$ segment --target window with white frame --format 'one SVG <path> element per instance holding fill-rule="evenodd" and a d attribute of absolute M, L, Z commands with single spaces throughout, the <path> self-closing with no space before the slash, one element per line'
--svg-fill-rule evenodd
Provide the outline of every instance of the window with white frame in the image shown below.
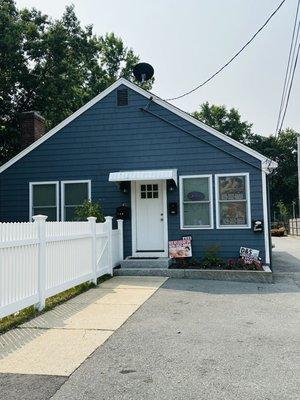
<path fill-rule="evenodd" d="M 61 181 L 62 211 L 62 221 L 70 221 L 75 220 L 75 212 L 76 208 L 84 203 L 84 201 L 91 199 L 91 181 L 85 181 L 80 180 L 80 181 Z"/>
<path fill-rule="evenodd" d="M 216 179 L 217 225 L 218 228 L 246 228 L 250 227 L 250 204 L 249 181 L 249 173 L 242 173 L 240 174 L 228 174 L 216 175 Z"/>
<path fill-rule="evenodd" d="M 59 217 L 58 204 L 58 182 L 30 182 L 30 220 L 32 220 L 32 216 L 40 214 L 48 216 L 47 221 L 58 221 Z"/>
<path fill-rule="evenodd" d="M 180 192 L 181 204 L 180 208 L 181 224 L 181 229 L 208 229 L 213 227 L 212 198 L 212 179 L 211 175 L 197 175 L 193 176 L 180 176 Z"/>

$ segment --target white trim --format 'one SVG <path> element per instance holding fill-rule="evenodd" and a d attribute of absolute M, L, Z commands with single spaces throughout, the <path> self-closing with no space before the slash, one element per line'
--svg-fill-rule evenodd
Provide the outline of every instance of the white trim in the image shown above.
<path fill-rule="evenodd" d="M 251 227 L 251 207 L 250 184 L 250 180 L 249 173 L 243 173 L 245 172 L 240 173 L 236 172 L 238 173 L 228 173 L 216 174 L 215 177 L 215 197 L 216 219 L 216 228 L 219 229 L 250 229 Z M 219 177 L 227 177 L 229 176 L 245 176 L 246 178 L 246 191 L 247 213 L 247 225 L 237 225 L 221 226 L 220 224 L 219 201 L 219 184 L 218 186 Z"/>
<path fill-rule="evenodd" d="M 61 221 L 65 221 L 65 184 L 88 183 L 88 200 L 92 201 L 91 200 L 91 180 L 64 180 L 66 181 L 61 181 Z"/>
<path fill-rule="evenodd" d="M 29 222 L 32 222 L 33 212 L 33 186 L 38 185 L 42 185 L 51 184 L 56 186 L 55 191 L 56 189 L 56 221 L 59 221 L 59 181 L 39 181 L 37 182 L 29 182 Z"/>
<path fill-rule="evenodd" d="M 99 94 L 63 121 L 40 138 L 10 160 L 0 167 L 0 173 L 8 168 L 38 146 L 48 139 L 91 107 L 121 85 L 124 85 L 165 108 L 196 126 L 202 129 L 235 147 L 261 161 L 265 163 L 271 169 L 276 168 L 278 164 L 259 153 L 240 143 L 200 121 L 171 104 L 163 100 L 157 96 L 149 92 L 148 92 L 124 78 L 121 78 Z"/>
<path fill-rule="evenodd" d="M 137 220 L 136 216 L 137 208 L 136 203 L 137 199 L 136 195 L 137 193 L 136 189 L 136 185 L 138 181 L 131 181 L 131 221 L 132 227 L 131 225 L 132 235 L 132 257 L 151 257 L 149 256 L 157 257 L 168 257 L 168 223 L 167 200 L 167 189 L 166 180 L 156 180 L 162 182 L 163 207 L 164 229 L 164 251 L 155 253 L 156 252 L 137 252 L 137 245 L 136 247 L 137 239 L 137 233 L 136 226 Z"/>
<path fill-rule="evenodd" d="M 180 229 L 183 230 L 202 230 L 206 229 L 207 230 L 214 229 L 214 225 L 213 204 L 213 192 L 212 175 L 210 174 L 207 174 L 203 175 L 181 175 L 179 178 L 179 188 L 180 210 Z M 210 217 L 210 226 L 203 226 L 185 227 L 184 224 L 184 216 L 183 195 L 183 179 L 188 179 L 191 178 L 208 178 L 209 180 L 209 189 Z"/>
<path fill-rule="evenodd" d="M 270 248 L 269 227 L 269 219 L 268 210 L 267 189 L 266 174 L 267 173 L 262 170 L 262 188 L 263 208 L 264 229 L 265 253 L 265 262 L 266 264 L 270 264 Z"/>

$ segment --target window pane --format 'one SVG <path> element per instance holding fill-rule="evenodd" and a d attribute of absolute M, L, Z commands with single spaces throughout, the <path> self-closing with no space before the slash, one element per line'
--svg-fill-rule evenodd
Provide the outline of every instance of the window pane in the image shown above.
<path fill-rule="evenodd" d="M 56 185 L 54 184 L 43 184 L 41 185 L 33 185 L 33 206 L 55 206 L 56 204 Z"/>
<path fill-rule="evenodd" d="M 88 183 L 67 183 L 64 188 L 65 190 L 65 205 L 81 205 L 84 201 L 88 199 Z"/>
<path fill-rule="evenodd" d="M 209 199 L 209 179 L 207 178 L 187 178 L 183 179 L 183 187 L 184 201 L 208 201 Z"/>
<path fill-rule="evenodd" d="M 229 176 L 227 177 L 219 177 L 219 199 L 222 200 L 245 200 L 246 198 L 246 187 L 245 183 L 246 181 L 246 177 L 244 176 Z"/>
<path fill-rule="evenodd" d="M 184 204 L 184 226 L 199 226 L 203 225 L 210 226 L 210 204 L 208 203 L 196 203 L 194 204 L 190 203 L 186 203 L 188 204 Z"/>
<path fill-rule="evenodd" d="M 44 215 L 48 216 L 47 220 L 45 221 L 56 221 L 57 219 L 57 211 L 56 207 L 46 208 L 48 207 L 40 207 L 36 208 L 33 208 L 33 216 L 36 215 Z"/>
<path fill-rule="evenodd" d="M 226 202 L 222 203 L 223 202 L 219 203 L 220 209 L 220 224 L 221 226 L 232 225 L 247 225 L 247 219 L 246 202 Z"/>
<path fill-rule="evenodd" d="M 65 221 L 73 221 L 77 220 L 75 218 L 75 211 L 77 207 L 77 206 L 75 207 L 65 207 Z"/>

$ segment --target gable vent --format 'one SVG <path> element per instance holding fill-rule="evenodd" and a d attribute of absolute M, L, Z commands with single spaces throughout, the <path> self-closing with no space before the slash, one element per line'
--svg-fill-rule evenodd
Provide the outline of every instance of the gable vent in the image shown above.
<path fill-rule="evenodd" d="M 126 89 L 120 89 L 118 90 L 117 91 L 117 106 L 127 106 L 128 104 L 128 90 Z"/>

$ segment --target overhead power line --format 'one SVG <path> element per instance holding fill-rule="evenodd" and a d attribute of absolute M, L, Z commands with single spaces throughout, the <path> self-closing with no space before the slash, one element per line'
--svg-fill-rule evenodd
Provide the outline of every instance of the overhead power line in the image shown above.
<path fill-rule="evenodd" d="M 285 117 L 289 100 L 295 72 L 297 64 L 298 58 L 299 49 L 298 42 L 299 37 L 300 25 L 299 12 L 300 0 L 298 0 L 297 5 L 294 24 L 288 58 L 284 82 L 281 99 L 279 111 L 276 128 L 275 135 L 281 131 Z"/>
<path fill-rule="evenodd" d="M 291 91 L 293 83 L 295 73 L 298 61 L 298 59 L 300 48 L 300 43 L 298 43 L 297 51 L 296 52 L 296 56 L 293 67 L 291 76 L 290 83 L 287 94 L 286 102 L 283 113 L 280 125 L 278 131 L 279 134 L 281 132 L 284 121 L 286 114 L 290 98 Z"/>
<path fill-rule="evenodd" d="M 189 91 L 182 94 L 176 97 L 165 99 L 167 101 L 171 101 L 179 99 L 184 97 L 194 92 L 205 85 L 215 77 L 222 71 L 241 54 L 245 48 L 251 44 L 251 43 L 256 37 L 265 27 L 273 17 L 279 10 L 285 2 L 287 0 L 283 0 L 278 6 L 272 13 L 265 22 L 248 41 L 234 56 L 230 58 L 228 62 L 221 67 L 207 79 L 203 82 L 194 88 Z"/>

